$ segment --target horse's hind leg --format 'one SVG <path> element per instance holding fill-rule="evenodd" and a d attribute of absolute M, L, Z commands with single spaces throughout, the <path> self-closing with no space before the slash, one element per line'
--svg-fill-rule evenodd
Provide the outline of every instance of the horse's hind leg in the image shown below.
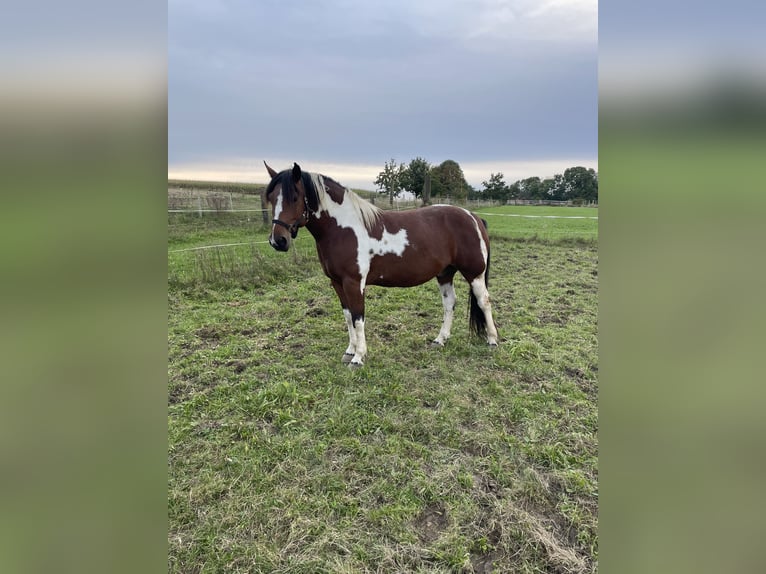
<path fill-rule="evenodd" d="M 497 346 L 498 342 L 498 333 L 493 319 L 489 294 L 486 286 L 484 273 L 469 283 L 473 294 L 484 317 L 487 341 L 490 346 Z"/>
<path fill-rule="evenodd" d="M 440 331 L 437 337 L 433 342 L 433 346 L 443 346 L 448 338 L 450 337 L 456 299 L 453 280 L 455 272 L 455 268 L 448 268 L 437 277 L 442 298 L 444 312 L 443 321 Z"/>

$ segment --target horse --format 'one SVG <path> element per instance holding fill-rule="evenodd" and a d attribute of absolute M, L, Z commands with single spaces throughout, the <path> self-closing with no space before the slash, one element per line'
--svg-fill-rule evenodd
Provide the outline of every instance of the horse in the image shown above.
<path fill-rule="evenodd" d="M 436 278 L 441 294 L 444 314 L 442 326 L 432 345 L 442 347 L 450 336 L 456 299 L 453 278 L 459 271 L 470 286 L 469 326 L 472 333 L 485 338 L 490 347 L 498 346 L 498 336 L 487 287 L 490 263 L 490 247 L 486 221 L 463 208 L 447 205 L 434 205 L 401 212 L 383 211 L 329 177 L 303 171 L 296 162 L 291 169 L 277 172 L 264 162 L 271 179 L 263 194 L 272 207 L 272 226 L 268 242 L 277 251 L 286 252 L 301 227 L 305 227 L 315 240 L 318 258 L 340 301 L 348 332 L 349 342 L 341 360 L 353 369 L 363 365 L 367 351 L 365 332 L 365 290 L 368 285 L 391 287 L 412 287 Z"/>

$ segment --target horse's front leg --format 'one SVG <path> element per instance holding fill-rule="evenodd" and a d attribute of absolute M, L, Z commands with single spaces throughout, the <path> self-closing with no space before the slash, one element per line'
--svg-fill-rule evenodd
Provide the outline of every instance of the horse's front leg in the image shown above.
<path fill-rule="evenodd" d="M 364 292 L 361 287 L 361 282 L 350 279 L 343 280 L 343 290 L 347 307 L 348 314 L 344 313 L 347 317 L 347 323 L 349 325 L 349 338 L 355 342 L 354 354 L 349 363 L 349 368 L 357 368 L 362 366 L 367 352 L 364 317 L 365 306 L 364 299 Z"/>
<path fill-rule="evenodd" d="M 350 363 L 355 355 L 357 344 L 356 331 L 353 324 L 351 311 L 349 310 L 342 283 L 332 280 L 332 284 L 340 301 L 349 336 L 349 343 L 342 357 L 342 363 Z"/>
<path fill-rule="evenodd" d="M 343 363 L 350 363 L 355 355 L 357 346 L 357 338 L 355 329 L 353 324 L 351 312 L 347 308 L 343 308 L 343 312 L 347 327 L 349 339 L 349 344 L 344 353 L 342 360 Z"/>

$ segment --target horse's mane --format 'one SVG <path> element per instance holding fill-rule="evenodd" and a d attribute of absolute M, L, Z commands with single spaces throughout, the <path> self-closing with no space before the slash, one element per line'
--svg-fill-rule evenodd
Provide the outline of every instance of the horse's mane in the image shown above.
<path fill-rule="evenodd" d="M 281 193 L 283 198 L 286 203 L 294 203 L 297 199 L 297 192 L 293 183 L 290 170 L 284 170 L 271 180 L 264 193 L 266 196 L 270 195 L 278 184 L 281 184 Z M 307 178 L 303 177 L 304 186 Z"/>
<path fill-rule="evenodd" d="M 331 178 L 315 173 L 310 173 L 311 186 L 318 199 L 319 206 L 329 212 L 331 211 L 328 202 L 335 202 L 327 192 L 327 188 L 331 188 L 335 191 L 340 193 L 345 199 L 342 201 L 349 201 L 354 211 L 362 221 L 370 232 L 377 222 L 382 212 L 382 210 L 364 199 L 348 188 L 343 186 Z"/>
<path fill-rule="evenodd" d="M 330 203 L 335 203 L 327 190 L 331 188 L 336 194 L 341 196 L 341 202 L 349 201 L 354 212 L 364 224 L 367 229 L 371 231 L 380 217 L 382 210 L 331 178 L 317 173 L 302 172 L 301 178 L 306 194 L 306 200 L 308 208 L 315 213 L 323 209 L 329 212 L 332 211 Z M 274 177 L 267 187 L 265 192 L 267 196 L 273 191 L 277 184 L 281 184 L 282 197 L 286 203 L 292 203 L 297 200 L 297 191 L 293 182 L 291 170 L 284 170 Z"/>

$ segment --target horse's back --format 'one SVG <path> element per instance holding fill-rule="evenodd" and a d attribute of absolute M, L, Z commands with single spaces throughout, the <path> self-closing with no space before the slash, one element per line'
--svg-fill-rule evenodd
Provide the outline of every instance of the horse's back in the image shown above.
<path fill-rule="evenodd" d="M 434 277 L 451 266 L 459 270 L 465 275 L 474 277 L 484 272 L 488 237 L 480 219 L 467 210 L 452 205 L 434 205 L 401 212 L 383 212 L 380 223 L 388 233 L 397 233 L 404 229 L 407 235 L 407 248 L 400 257 L 387 255 L 381 258 L 373 257 L 370 283 L 390 286 L 419 284 Z M 382 234 L 382 227 L 378 231 Z"/>
<path fill-rule="evenodd" d="M 383 211 L 383 219 L 392 223 L 397 223 L 405 228 L 420 225 L 430 225 L 433 229 L 445 224 L 445 230 L 450 229 L 454 232 L 459 232 L 462 225 L 472 230 L 475 222 L 481 221 L 478 217 L 465 208 L 446 204 L 437 204 L 404 211 Z"/>
<path fill-rule="evenodd" d="M 465 208 L 449 205 L 439 204 L 417 208 L 413 210 L 398 212 L 385 212 L 384 221 L 387 230 L 395 231 L 389 227 L 404 228 L 413 239 L 453 241 L 460 245 L 475 248 L 483 240 L 487 245 L 489 241 L 486 226 L 480 218 Z"/>

